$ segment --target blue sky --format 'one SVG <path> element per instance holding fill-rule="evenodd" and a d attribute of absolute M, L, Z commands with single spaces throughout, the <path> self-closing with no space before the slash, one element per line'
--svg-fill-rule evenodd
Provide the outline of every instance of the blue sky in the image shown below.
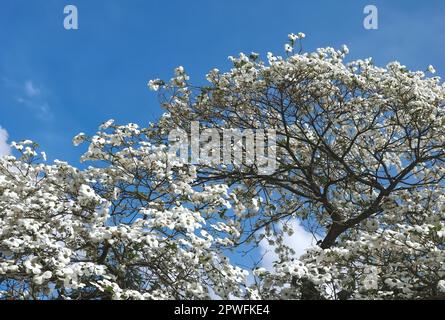
<path fill-rule="evenodd" d="M 435 66 L 439 75 L 443 75 L 445 50 L 445 2 L 430 0 L 426 2 L 399 0 L 372 1 L 344 0 L 333 1 L 259 0 L 197 0 L 191 1 L 91 0 L 0 0 L 0 126 L 8 131 L 10 140 L 30 139 L 39 142 L 50 158 L 64 159 L 76 164 L 81 151 L 72 146 L 71 138 L 80 131 L 92 134 L 101 122 L 114 117 L 118 123 L 136 122 L 142 126 L 161 114 L 156 94 L 147 90 L 146 83 L 151 78 L 170 78 L 174 67 L 182 64 L 196 82 L 202 83 L 205 72 L 215 67 L 223 70 L 229 67 L 227 56 L 254 51 L 264 55 L 268 51 L 282 54 L 288 32 L 306 32 L 305 50 L 312 50 L 318 47 L 348 45 L 352 58 L 374 57 L 377 64 L 382 65 L 395 58 L 411 68 L 425 70 L 430 63 Z M 68 4 L 75 4 L 79 11 L 79 30 L 65 30 L 63 26 L 63 7 Z M 379 10 L 379 30 L 367 30 L 363 28 L 363 8 L 368 4 L 375 4 Z"/>

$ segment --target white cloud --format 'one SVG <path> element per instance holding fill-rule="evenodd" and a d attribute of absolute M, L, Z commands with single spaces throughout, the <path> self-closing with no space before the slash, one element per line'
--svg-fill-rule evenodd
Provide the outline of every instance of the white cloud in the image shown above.
<path fill-rule="evenodd" d="M 8 138 L 8 134 L 7 131 L 0 126 L 0 157 L 10 154 L 10 148 L 8 143 L 7 142 Z"/>
<path fill-rule="evenodd" d="M 310 232 L 306 231 L 299 221 L 295 219 L 287 224 L 293 229 L 294 232 L 292 236 L 285 235 L 284 239 L 284 243 L 295 250 L 295 257 L 297 258 L 304 254 L 305 250 L 309 248 L 315 244 L 315 240 L 313 236 Z M 267 240 L 263 239 L 260 243 L 260 249 L 263 259 L 261 265 L 265 268 L 269 270 L 273 270 L 273 263 L 278 257 L 276 253 L 274 252 L 275 246 L 269 244 Z"/>

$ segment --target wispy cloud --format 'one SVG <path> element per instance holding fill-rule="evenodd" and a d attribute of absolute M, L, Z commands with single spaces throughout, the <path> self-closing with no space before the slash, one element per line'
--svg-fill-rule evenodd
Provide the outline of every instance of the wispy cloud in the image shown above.
<path fill-rule="evenodd" d="M 40 119 L 47 121 L 52 119 L 53 117 L 49 103 L 47 99 L 47 94 L 42 85 L 38 85 L 32 80 L 26 80 L 20 86 L 15 98 L 15 101 L 25 106 L 34 112 L 35 116 Z"/>
<path fill-rule="evenodd" d="M 24 85 L 25 92 L 28 97 L 35 97 L 40 96 L 41 92 L 39 88 L 36 87 L 32 80 L 29 80 L 25 81 L 25 87 Z"/>
<path fill-rule="evenodd" d="M 285 235 L 284 240 L 284 244 L 290 247 L 295 250 L 295 257 L 297 258 L 304 254 L 306 249 L 307 249 L 314 245 L 315 240 L 311 232 L 306 231 L 299 221 L 295 219 L 287 224 L 293 229 L 294 233 L 292 236 Z M 273 270 L 273 263 L 277 260 L 278 256 L 274 251 L 276 247 L 274 245 L 270 245 L 266 239 L 263 239 L 260 243 L 260 250 L 263 257 L 262 263 L 262 267 L 263 267 L 269 270 Z"/>
<path fill-rule="evenodd" d="M 8 142 L 7 143 L 8 137 L 8 132 L 0 126 L 0 157 L 10 154 L 10 148 Z"/>

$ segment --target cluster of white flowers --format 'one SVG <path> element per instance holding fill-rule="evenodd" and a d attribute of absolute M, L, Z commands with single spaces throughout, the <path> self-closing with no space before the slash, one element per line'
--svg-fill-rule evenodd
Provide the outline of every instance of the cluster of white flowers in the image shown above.
<path fill-rule="evenodd" d="M 398 62 L 388 63 L 384 68 L 376 66 L 371 59 L 345 62 L 350 49 L 345 45 L 338 49 L 327 47 L 308 53 L 295 53 L 295 47 L 306 35 L 289 33 L 284 49 L 286 57 L 267 53 L 267 60 L 262 62 L 257 54 L 228 57 L 234 66 L 226 73 L 214 68 L 206 77 L 210 84 L 195 91 L 183 81 L 172 81 L 165 84 L 166 92 L 171 93 L 164 105 L 169 115 L 157 126 L 161 137 L 170 126 L 186 129 L 191 121 L 204 121 L 222 128 L 258 129 L 273 128 L 279 133 L 277 152 L 278 170 L 268 178 L 255 173 L 255 165 L 246 165 L 235 173 L 224 167 L 197 166 L 197 176 L 203 181 L 217 183 L 229 181 L 234 191 L 232 223 L 218 221 L 211 224 L 218 232 L 229 234 L 232 227 L 238 230 L 238 238 L 257 243 L 266 238 L 276 248 L 277 260 L 273 270 L 256 272 L 261 281 L 247 290 L 248 296 L 274 298 L 299 298 L 310 292 L 318 292 L 311 298 L 418 298 L 441 296 L 445 272 L 443 261 L 445 227 L 443 185 L 445 156 L 443 149 L 445 138 L 445 86 L 439 77 L 429 77 L 422 71 L 410 71 Z M 320 242 L 320 248 L 311 250 L 301 257 L 297 269 L 290 266 L 294 251 L 283 242 L 283 233 L 293 233 L 289 228 L 279 228 L 280 221 L 295 216 L 310 221 Z M 426 70 L 433 75 L 437 71 L 430 65 Z"/>
<path fill-rule="evenodd" d="M 292 33 L 288 35 L 289 40 L 294 42 L 299 39 L 303 39 L 307 36 L 304 33 L 300 32 L 297 34 Z"/>
<path fill-rule="evenodd" d="M 106 161 L 108 165 L 79 170 L 59 160 L 52 165 L 39 163 L 36 152 L 26 152 L 29 143 L 15 144 L 16 149 L 24 151 L 21 158 L 9 157 L 0 160 L 0 273 L 7 282 L 1 282 L 2 297 L 19 299 L 36 298 L 104 298 L 127 299 L 209 298 L 210 290 L 218 291 L 225 296 L 242 297 L 247 274 L 237 267 L 233 267 L 218 248 L 229 240 L 212 235 L 204 230 L 206 221 L 198 209 L 205 205 L 207 213 L 222 212 L 230 206 L 227 185 L 208 186 L 201 191 L 190 186 L 196 173 L 192 168 L 167 166 L 168 153 L 165 147 L 152 147 L 140 140 L 141 132 L 136 125 L 116 126 L 110 121 L 101 126 L 101 131 L 91 138 L 83 134 L 75 142 L 88 141 L 97 148 L 97 152 L 86 151 L 85 160 Z M 137 178 L 141 180 L 138 188 L 131 187 Z M 114 153 L 108 152 L 112 147 L 120 149 Z M 129 280 L 133 281 L 130 289 L 126 287 Z"/>

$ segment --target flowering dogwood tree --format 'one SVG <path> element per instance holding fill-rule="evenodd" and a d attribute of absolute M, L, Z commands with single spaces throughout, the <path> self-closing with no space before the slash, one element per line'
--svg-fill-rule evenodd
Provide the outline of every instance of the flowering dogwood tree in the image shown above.
<path fill-rule="evenodd" d="M 204 186 L 198 189 L 190 186 L 196 174 L 192 168 L 186 168 L 182 164 L 170 162 L 167 171 L 168 155 L 165 146 L 151 146 L 143 137 L 146 132 L 131 125 L 114 127 L 110 133 L 101 132 L 90 140 L 90 147 L 82 159 L 102 162 L 97 166 L 81 171 L 57 160 L 53 165 L 44 165 L 30 142 L 12 145 L 23 155 L 19 158 L 8 156 L 0 160 L 0 287 L 2 298 L 19 299 L 62 298 L 69 299 L 173 299 L 208 299 L 210 290 L 222 297 L 241 296 L 247 272 L 230 264 L 218 248 L 229 241 L 224 234 L 231 232 L 231 227 L 220 221 L 212 223 L 212 215 L 224 213 L 230 205 L 230 196 L 225 185 Z M 201 227 L 206 224 L 211 231 L 207 232 Z M 78 135 L 76 141 L 84 138 Z"/>
<path fill-rule="evenodd" d="M 445 298 L 445 198 L 444 194 L 445 158 L 445 88 L 438 77 L 431 77 L 422 72 L 412 72 L 396 61 L 383 68 L 375 66 L 370 59 L 345 62 L 349 48 L 323 48 L 311 53 L 301 53 L 302 34 L 290 34 L 284 57 L 268 53 L 266 63 L 255 53 L 230 58 L 234 66 L 226 73 L 214 69 L 207 74 L 208 86 L 193 86 L 183 67 L 178 67 L 171 81 L 151 80 L 149 88 L 159 91 L 165 113 L 158 122 L 141 129 L 135 124 L 120 126 L 108 120 L 93 137 L 81 134 L 74 138 L 74 144 L 89 143 L 88 150 L 81 159 L 91 165 L 82 171 L 60 161 L 48 165 L 31 141 L 11 145 L 20 155 L 0 158 L 0 297 L 28 299 L 58 298 L 75 299 L 198 299 L 209 297 L 263 299 L 346 299 Z M 276 170 L 270 174 L 261 173 L 255 160 L 229 165 L 211 162 L 187 163 L 168 150 L 168 133 L 176 127 L 189 133 L 191 123 L 197 121 L 205 128 L 253 130 L 274 129 L 276 134 L 276 162 Z M 275 248 L 277 258 L 272 269 L 256 268 L 262 261 L 241 268 L 227 258 L 228 250 L 253 250 L 263 240 Z M 296 257 L 293 249 L 283 239 L 293 232 L 296 219 L 307 222 L 316 242 L 302 257 Z M 249 147 L 242 141 L 233 141 L 246 151 Z"/>

